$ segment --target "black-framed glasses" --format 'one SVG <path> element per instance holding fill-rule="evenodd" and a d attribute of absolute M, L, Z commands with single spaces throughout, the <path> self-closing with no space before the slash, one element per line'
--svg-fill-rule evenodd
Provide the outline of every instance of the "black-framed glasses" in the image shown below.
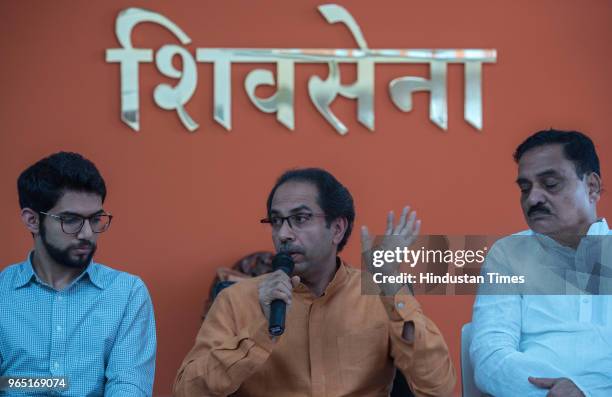
<path fill-rule="evenodd" d="M 59 221 L 63 232 L 72 235 L 80 233 L 87 219 L 91 228 L 94 233 L 101 233 L 107 231 L 110 226 L 113 216 L 107 213 L 95 214 L 88 217 L 84 217 L 76 214 L 64 215 L 58 215 L 52 214 L 41 211 L 38 213 L 46 215 Z"/>
<path fill-rule="evenodd" d="M 284 217 L 276 215 L 273 215 L 267 218 L 261 219 L 260 223 L 270 224 L 273 230 L 280 230 L 284 222 L 287 221 L 288 225 L 291 229 L 298 230 L 308 226 L 308 225 L 314 217 L 325 217 L 325 214 L 301 213 L 297 213 Z"/>

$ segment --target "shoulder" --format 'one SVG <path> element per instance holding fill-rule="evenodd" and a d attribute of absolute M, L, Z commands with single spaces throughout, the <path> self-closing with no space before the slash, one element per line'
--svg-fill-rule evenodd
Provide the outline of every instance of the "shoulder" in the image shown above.
<path fill-rule="evenodd" d="M 528 245 L 535 241 L 535 239 L 531 237 L 535 236 L 533 231 L 528 229 L 503 237 L 498 240 L 490 247 L 489 254 L 492 254 L 504 252 L 510 252 L 513 250 L 517 250 L 527 248 Z"/>
<path fill-rule="evenodd" d="M 347 276 L 349 283 L 361 283 L 361 279 L 363 274 L 362 270 L 360 269 L 355 268 L 347 264 L 344 264 L 347 274 Z"/>
<path fill-rule="evenodd" d="M 126 293 L 130 295 L 139 294 L 148 297 L 149 295 L 147 288 L 144 282 L 139 276 L 98 263 L 94 262 L 90 265 L 89 274 L 90 278 L 93 283 L 109 291 L 109 293 L 126 294 Z"/>
<path fill-rule="evenodd" d="M 125 282 L 130 282 L 134 283 L 139 281 L 142 282 L 138 276 L 125 271 L 119 270 L 113 267 L 108 266 L 97 262 L 93 262 L 91 270 L 96 272 L 103 278 L 111 280 L 117 280 Z"/>
<path fill-rule="evenodd" d="M 15 263 L 17 264 L 12 264 L 7 266 L 3 269 L 0 272 L 0 283 L 5 280 L 10 279 L 17 273 L 20 273 L 24 263 Z"/>
<path fill-rule="evenodd" d="M 508 244 L 512 241 L 516 241 L 519 237 L 533 236 L 535 235 L 533 231 L 529 229 L 521 231 L 503 237 L 497 241 L 494 245 L 497 244 Z"/>
<path fill-rule="evenodd" d="M 337 291 L 341 293 L 346 298 L 356 299 L 358 301 L 366 301 L 378 296 L 378 287 L 371 283 L 372 278 L 371 274 L 358 268 L 352 266 L 345 262 L 343 262 L 342 267 L 337 270 L 344 272 L 343 280 Z"/>
<path fill-rule="evenodd" d="M 0 271 L 0 291 L 6 290 L 13 286 L 19 277 L 25 270 L 26 262 L 22 262 L 20 263 L 12 264 L 6 267 Z"/>
<path fill-rule="evenodd" d="M 216 299 L 230 300 L 228 301 L 239 303 L 243 301 L 248 300 L 258 295 L 258 288 L 259 284 L 266 275 L 266 274 L 255 277 L 241 280 L 223 289 L 219 294 Z"/>
<path fill-rule="evenodd" d="M 251 321 L 255 321 L 258 313 L 262 312 L 259 306 L 258 289 L 259 283 L 264 275 L 258 277 L 241 280 L 223 289 L 215 298 L 206 316 L 205 323 L 212 321 L 220 321 L 214 319 L 225 318 L 233 318 L 236 324 L 247 324 Z"/>
<path fill-rule="evenodd" d="M 345 262 L 343 264 L 350 278 L 357 277 L 358 277 L 362 274 L 361 270 L 356 268 Z"/>

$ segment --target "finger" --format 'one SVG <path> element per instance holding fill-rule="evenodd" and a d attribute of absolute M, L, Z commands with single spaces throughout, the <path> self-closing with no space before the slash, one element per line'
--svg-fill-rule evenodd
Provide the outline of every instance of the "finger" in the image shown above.
<path fill-rule="evenodd" d="M 550 390 L 553 396 L 580 396 L 584 397 L 584 393 L 579 389 L 571 379 L 567 378 L 560 378 L 556 380 L 554 385 Z"/>
<path fill-rule="evenodd" d="M 291 285 L 290 278 L 285 272 L 281 270 L 278 270 L 273 273 L 269 280 L 269 285 L 273 286 L 281 283 L 286 285 L 289 286 Z"/>
<path fill-rule="evenodd" d="M 279 290 L 273 290 L 269 295 L 269 300 L 268 304 L 277 299 L 279 299 L 283 301 L 287 304 L 291 304 L 291 294 L 285 291 Z"/>
<path fill-rule="evenodd" d="M 262 281 L 260 288 L 260 289 L 269 290 L 277 288 L 278 286 L 284 284 L 289 285 L 290 283 L 288 278 L 285 280 L 282 276 L 271 273 L 269 277 Z"/>
<path fill-rule="evenodd" d="M 285 271 L 278 269 L 271 274 L 273 274 L 275 278 L 284 279 L 289 279 L 289 277 Z"/>
<path fill-rule="evenodd" d="M 292 289 L 293 289 L 291 280 L 286 281 L 288 282 L 283 282 L 275 285 L 270 289 L 273 290 L 280 290 L 290 295 L 292 294 Z"/>
<path fill-rule="evenodd" d="M 294 276 L 291 278 L 291 282 L 293 289 L 298 288 L 296 287 L 300 284 L 301 280 L 299 276 Z"/>
<path fill-rule="evenodd" d="M 421 221 L 420 219 L 416 221 L 414 230 L 413 235 L 413 237 L 416 239 L 420 234 L 421 225 Z"/>
<path fill-rule="evenodd" d="M 538 387 L 542 388 L 549 389 L 554 386 L 554 385 L 557 380 L 556 378 L 546 378 L 528 377 L 528 381 Z"/>
<path fill-rule="evenodd" d="M 391 235 L 393 231 L 393 226 L 394 214 L 392 210 L 388 212 L 387 219 L 387 227 L 385 233 L 385 235 Z"/>
<path fill-rule="evenodd" d="M 416 211 L 412 211 L 409 216 L 404 229 L 403 229 L 401 234 L 404 236 L 409 237 L 412 233 L 413 235 L 413 229 L 415 224 L 416 218 Z"/>
<path fill-rule="evenodd" d="M 401 234 L 402 231 L 406 226 L 407 219 L 410 208 L 409 206 L 405 206 L 402 211 L 398 224 L 394 230 L 394 234 Z"/>
<path fill-rule="evenodd" d="M 288 275 L 285 276 L 287 277 L 282 279 L 282 284 L 284 285 L 291 290 L 292 288 L 292 277 L 291 277 Z"/>
<path fill-rule="evenodd" d="M 361 238 L 362 252 L 367 252 L 371 250 L 373 245 L 367 226 L 362 226 L 361 229 Z"/>
<path fill-rule="evenodd" d="M 278 300 L 279 300 L 283 301 L 286 305 L 290 305 L 292 300 L 291 296 L 284 293 L 280 291 L 277 291 L 273 294 L 268 296 L 263 299 L 260 300 L 261 304 L 267 308 L 269 309 L 273 301 Z"/>
<path fill-rule="evenodd" d="M 406 239 L 406 244 L 407 246 L 411 246 L 416 240 L 419 234 L 421 221 L 417 220 L 415 224 L 414 228 L 411 233 L 410 233 L 403 237 Z"/>
<path fill-rule="evenodd" d="M 261 294 L 269 299 L 273 291 L 279 290 L 291 295 L 292 287 L 290 279 L 285 280 L 279 279 L 274 279 L 267 283 L 262 285 L 260 288 Z"/>
<path fill-rule="evenodd" d="M 287 279 L 289 278 L 287 274 L 283 271 L 279 269 L 273 272 L 267 274 L 267 277 L 262 281 L 263 283 L 272 284 L 280 280 Z"/>

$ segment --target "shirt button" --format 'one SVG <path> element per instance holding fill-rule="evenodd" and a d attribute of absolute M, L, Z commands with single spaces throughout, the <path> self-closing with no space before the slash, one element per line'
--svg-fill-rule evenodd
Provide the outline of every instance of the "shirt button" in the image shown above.
<path fill-rule="evenodd" d="M 57 362 L 55 362 L 54 365 L 55 368 L 58 368 L 59 367 L 59 363 Z"/>
<path fill-rule="evenodd" d="M 57 331 L 61 331 L 62 329 L 62 327 L 58 325 L 57 328 L 56 326 Z"/>
<path fill-rule="evenodd" d="M 405 307 L 405 303 L 402 301 L 401 301 L 397 303 L 397 307 L 400 309 L 403 309 Z"/>
<path fill-rule="evenodd" d="M 589 300 L 588 298 L 584 298 L 583 297 L 582 302 L 586 304 L 587 302 L 588 304 Z"/>
<path fill-rule="evenodd" d="M 57 300 L 58 298 L 58 301 L 62 301 L 63 299 L 63 297 L 62 296 L 58 296 Z"/>

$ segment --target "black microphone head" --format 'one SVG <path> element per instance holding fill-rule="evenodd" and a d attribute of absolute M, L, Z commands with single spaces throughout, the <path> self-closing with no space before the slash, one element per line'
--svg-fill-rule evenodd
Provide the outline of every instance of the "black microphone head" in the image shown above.
<path fill-rule="evenodd" d="M 281 252 L 274 256 L 272 262 L 272 266 L 273 272 L 280 269 L 288 275 L 291 276 L 294 269 L 294 262 L 292 258 L 289 254 Z"/>

